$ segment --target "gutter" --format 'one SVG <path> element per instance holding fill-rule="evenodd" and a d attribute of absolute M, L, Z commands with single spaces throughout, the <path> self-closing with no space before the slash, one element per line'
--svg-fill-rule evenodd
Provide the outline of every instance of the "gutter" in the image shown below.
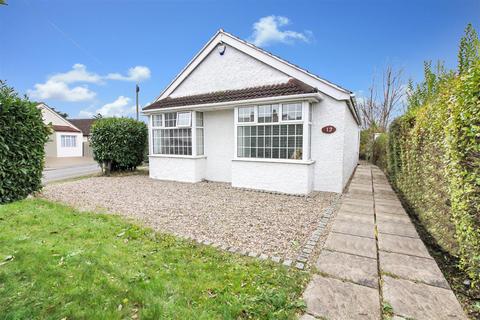
<path fill-rule="evenodd" d="M 245 106 L 252 105 L 256 105 L 260 103 L 273 102 L 286 102 L 302 100 L 308 100 L 311 102 L 319 102 L 324 99 L 320 93 L 308 93 L 306 94 L 292 95 L 286 96 L 282 96 L 259 98 L 255 99 L 239 100 L 224 102 L 204 104 L 191 105 L 174 107 L 163 108 L 159 108 L 146 110 L 142 110 L 142 114 L 147 115 L 149 114 L 167 111 L 186 110 L 194 109 L 199 111 L 206 110 L 214 110 L 229 109 L 235 107 L 239 105 Z"/>

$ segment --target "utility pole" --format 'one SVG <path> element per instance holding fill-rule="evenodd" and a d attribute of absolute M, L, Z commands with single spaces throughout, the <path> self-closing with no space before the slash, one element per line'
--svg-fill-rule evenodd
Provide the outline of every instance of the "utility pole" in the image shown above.
<path fill-rule="evenodd" d="M 136 85 L 136 119 L 138 122 L 139 118 L 139 112 L 138 97 L 140 89 L 138 85 L 138 82 Z"/>

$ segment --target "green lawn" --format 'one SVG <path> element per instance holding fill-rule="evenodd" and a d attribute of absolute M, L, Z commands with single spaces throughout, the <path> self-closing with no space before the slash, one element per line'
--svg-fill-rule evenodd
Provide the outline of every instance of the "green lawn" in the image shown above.
<path fill-rule="evenodd" d="M 309 277 L 307 273 L 288 269 L 279 265 L 221 252 L 210 247 L 198 245 L 133 224 L 115 216 L 79 212 L 69 207 L 42 200 L 26 200 L 0 206 L 0 319 L 131 319 L 238 319 L 249 318 L 276 319 L 295 318 L 303 308 L 301 293 Z"/>

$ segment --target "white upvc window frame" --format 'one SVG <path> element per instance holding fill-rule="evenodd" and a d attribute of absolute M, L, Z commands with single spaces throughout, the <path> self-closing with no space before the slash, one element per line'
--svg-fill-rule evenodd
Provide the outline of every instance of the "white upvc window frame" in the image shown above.
<path fill-rule="evenodd" d="M 311 154 L 310 149 L 311 149 L 309 136 L 311 135 L 311 124 L 312 126 L 310 109 L 312 108 L 311 104 L 307 101 L 281 101 L 279 102 L 266 103 L 251 105 L 239 105 L 234 108 L 234 149 L 233 160 L 240 160 L 257 161 L 264 162 L 268 161 L 275 162 L 289 162 L 293 163 L 304 162 L 311 162 Z M 296 159 L 258 158 L 242 157 L 238 157 L 237 143 L 238 135 L 237 127 L 242 126 L 277 125 L 282 124 L 303 124 L 302 158 L 298 160 Z M 279 105 L 279 122 L 258 122 L 258 106 L 270 105 Z M 283 110 L 283 104 L 301 104 L 302 108 L 302 120 L 282 120 Z M 254 107 L 254 122 L 238 122 L 239 109 L 244 107 Z"/>
<path fill-rule="evenodd" d="M 196 122 L 197 118 L 197 111 L 169 111 L 157 113 L 150 114 L 148 123 L 149 129 L 148 131 L 149 135 L 149 155 L 152 156 L 179 157 L 190 158 L 202 157 L 205 155 L 197 155 L 197 131 L 196 133 L 197 126 Z M 192 155 L 178 155 L 155 153 L 153 152 L 154 148 L 153 143 L 153 130 L 160 129 L 175 129 L 178 128 L 191 128 L 192 150 Z M 179 125 L 178 122 L 180 113 L 190 113 L 190 125 Z M 177 113 L 175 118 L 176 124 L 172 127 L 167 127 L 165 113 Z M 154 126 L 154 116 L 161 116 L 161 126 Z M 204 127 L 205 123 L 205 118 L 203 114 L 203 126 L 197 128 L 204 128 L 204 135 L 203 148 L 205 154 L 205 131 Z"/>

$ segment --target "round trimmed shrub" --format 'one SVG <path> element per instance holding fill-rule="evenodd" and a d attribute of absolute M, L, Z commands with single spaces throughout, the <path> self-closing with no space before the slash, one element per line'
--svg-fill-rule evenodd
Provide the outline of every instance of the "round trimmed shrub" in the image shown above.
<path fill-rule="evenodd" d="M 145 123 L 128 118 L 99 118 L 92 126 L 91 138 L 90 142 L 93 152 L 94 159 L 101 165 L 107 175 L 112 171 L 134 170 L 143 162 L 148 140 L 148 131 Z"/>
<path fill-rule="evenodd" d="M 44 163 L 44 146 L 47 141 L 50 129 L 43 123 L 41 111 L 36 107 L 36 103 L 30 101 L 26 98 L 20 98 L 13 88 L 9 87 L 2 81 L 0 81 L 0 203 L 6 203 L 22 199 L 26 197 L 30 194 L 41 189 L 41 180 Z"/>

